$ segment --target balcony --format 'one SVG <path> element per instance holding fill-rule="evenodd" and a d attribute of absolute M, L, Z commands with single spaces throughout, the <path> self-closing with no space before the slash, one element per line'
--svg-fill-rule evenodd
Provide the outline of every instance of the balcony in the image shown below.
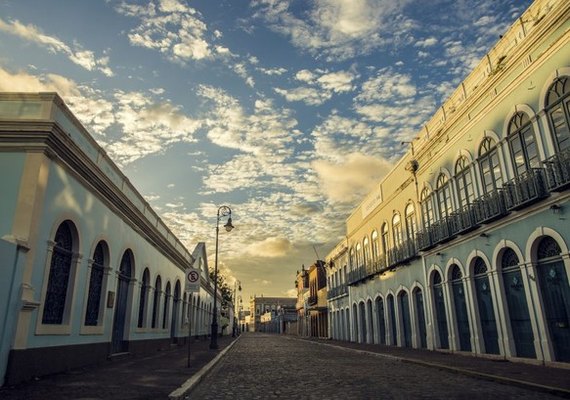
<path fill-rule="evenodd" d="M 466 233 L 478 227 L 478 225 L 475 218 L 474 205 L 468 204 L 461 209 L 452 213 L 450 220 L 452 234 L 461 234 Z"/>
<path fill-rule="evenodd" d="M 546 198 L 549 194 L 546 184 L 544 169 L 538 168 L 533 168 L 513 179 L 505 184 L 505 200 L 507 210 L 515 210 L 523 208 L 536 202 L 541 199 Z"/>
<path fill-rule="evenodd" d="M 415 241 L 410 239 L 403 241 L 400 245 L 390 249 L 388 259 L 388 264 L 384 270 L 388 268 L 392 268 L 398 265 L 406 262 L 417 256 L 417 247 Z"/>
<path fill-rule="evenodd" d="M 475 200 L 473 204 L 475 221 L 479 224 L 485 224 L 491 222 L 508 214 L 505 202 L 504 193 L 501 189 L 484 195 Z"/>
<path fill-rule="evenodd" d="M 456 235 L 453 229 L 454 225 L 454 220 L 455 216 L 451 215 L 452 216 L 445 217 L 433 223 L 434 224 L 430 227 L 432 238 L 434 243 L 442 243 L 450 240 Z"/>
<path fill-rule="evenodd" d="M 348 294 L 348 288 L 347 284 L 342 284 L 337 286 L 330 289 L 327 293 L 327 298 L 328 300 Z"/>
<path fill-rule="evenodd" d="M 310 295 L 308 298 L 308 305 L 311 306 L 317 305 L 318 301 L 318 296 L 316 295 Z"/>
<path fill-rule="evenodd" d="M 430 227 L 427 228 L 427 229 L 420 231 L 416 234 L 416 239 L 418 247 L 419 250 L 424 251 L 428 250 L 433 247 L 437 244 L 433 241 Z"/>
<path fill-rule="evenodd" d="M 561 191 L 567 189 L 570 185 L 570 149 L 566 149 L 550 158 L 544 162 L 547 185 L 550 191 Z"/>

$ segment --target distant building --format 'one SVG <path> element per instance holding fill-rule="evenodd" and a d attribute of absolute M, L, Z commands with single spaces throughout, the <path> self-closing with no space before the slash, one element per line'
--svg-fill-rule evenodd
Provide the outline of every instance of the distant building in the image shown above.
<path fill-rule="evenodd" d="M 3 176 L 0 204 L 0 384 L 11 384 L 30 378 L 102 361 L 115 354 L 148 352 L 175 343 L 183 343 L 188 334 L 188 322 L 191 321 L 192 335 L 206 335 L 212 311 L 213 289 L 208 276 L 205 246 L 199 243 L 192 255 L 169 229 L 69 110 L 58 95 L 53 93 L 0 93 L 0 168 Z M 186 271 L 192 265 L 200 270 L 201 291 L 188 297 L 184 292 Z"/>
<path fill-rule="evenodd" d="M 252 296 L 250 299 L 250 318 L 249 331 L 254 332 L 260 331 L 261 323 L 261 315 L 262 315 L 268 312 L 276 312 L 281 307 L 295 307 L 296 298 L 286 297 L 266 297 L 262 296 Z"/>
<path fill-rule="evenodd" d="M 301 271 L 297 271 L 297 274 L 295 284 L 297 292 L 296 306 L 297 316 L 297 334 L 300 336 L 309 336 L 309 314 L 308 310 L 309 290 L 309 274 L 304 265 L 303 264 Z"/>
<path fill-rule="evenodd" d="M 562 0 L 536 0 L 501 38 L 410 142 L 408 152 L 362 201 L 346 221 L 346 236 L 326 258 L 331 338 L 342 340 L 467 353 L 512 360 L 534 360 L 551 365 L 570 362 L 570 252 L 570 34 L 570 2 Z"/>
<path fill-rule="evenodd" d="M 309 284 L 309 294 L 306 312 L 308 312 L 310 324 L 309 331 L 309 336 L 324 338 L 328 337 L 328 315 L 327 292 L 325 262 L 318 259 L 314 264 L 310 266 L 308 270 Z"/>

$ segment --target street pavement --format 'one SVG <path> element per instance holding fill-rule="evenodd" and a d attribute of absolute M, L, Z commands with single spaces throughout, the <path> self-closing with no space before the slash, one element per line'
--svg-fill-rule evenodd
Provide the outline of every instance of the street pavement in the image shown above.
<path fill-rule="evenodd" d="M 386 354 L 374 354 L 363 348 L 351 348 L 351 344 L 327 341 L 314 341 L 269 334 L 244 334 L 202 381 L 185 395 L 187 400 L 258 399 L 421 399 L 474 399 L 494 397 L 498 399 L 556 399 L 560 398 L 548 392 L 518 385 L 500 383 L 489 379 L 483 379 L 459 373 L 463 368 L 447 369 L 438 368 L 436 364 L 426 362 L 422 365 L 397 356 Z M 547 368 L 546 372 L 552 370 L 560 372 L 562 379 L 570 377 L 569 370 Z M 479 359 L 457 355 L 447 355 L 452 358 L 458 357 L 472 361 Z M 540 366 L 522 365 L 529 370 L 545 368 Z M 509 365 L 517 367 L 515 363 L 501 362 Z M 409 355 L 418 351 L 409 349 Z M 382 347 L 369 345 L 370 349 Z M 497 361 L 483 360 L 492 363 Z"/>
<path fill-rule="evenodd" d="M 190 367 L 187 365 L 187 346 L 173 346 L 164 350 L 145 355 L 134 355 L 118 359 L 109 360 L 105 363 L 72 370 L 66 372 L 43 377 L 11 387 L 0 387 L 0 400 L 129 400 L 168 399 L 169 394 L 180 386 L 190 377 L 196 374 L 215 357 L 233 342 L 232 336 L 218 337 L 219 350 L 209 350 L 209 339 L 196 340 L 191 343 Z"/>

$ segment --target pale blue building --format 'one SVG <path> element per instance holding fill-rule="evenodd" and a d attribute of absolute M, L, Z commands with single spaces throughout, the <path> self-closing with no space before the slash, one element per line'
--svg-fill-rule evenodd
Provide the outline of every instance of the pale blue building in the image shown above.
<path fill-rule="evenodd" d="M 2 189 L 0 196 L 0 384 L 11 383 L 103 360 L 114 355 L 129 352 L 146 352 L 186 340 L 190 321 L 193 335 L 207 335 L 212 311 L 213 288 L 208 275 L 205 246 L 199 243 L 192 255 L 169 229 L 69 110 L 58 95 L 53 93 L 1 93 L 0 98 L 0 164 Z M 201 270 L 201 293 L 185 295 L 185 271 L 193 265 Z"/>

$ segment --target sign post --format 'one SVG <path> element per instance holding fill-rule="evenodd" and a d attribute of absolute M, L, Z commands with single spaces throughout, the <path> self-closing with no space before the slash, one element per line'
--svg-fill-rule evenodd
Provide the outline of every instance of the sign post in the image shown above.
<path fill-rule="evenodd" d="M 198 269 L 192 268 L 188 268 L 186 271 L 186 279 L 185 292 L 189 294 L 188 298 L 189 300 L 187 317 L 188 319 L 188 342 L 187 346 L 188 350 L 187 355 L 187 367 L 190 367 L 190 360 L 191 350 L 190 346 L 191 332 L 191 317 L 190 319 L 191 304 L 190 297 L 192 293 L 200 293 L 200 274 Z"/>

